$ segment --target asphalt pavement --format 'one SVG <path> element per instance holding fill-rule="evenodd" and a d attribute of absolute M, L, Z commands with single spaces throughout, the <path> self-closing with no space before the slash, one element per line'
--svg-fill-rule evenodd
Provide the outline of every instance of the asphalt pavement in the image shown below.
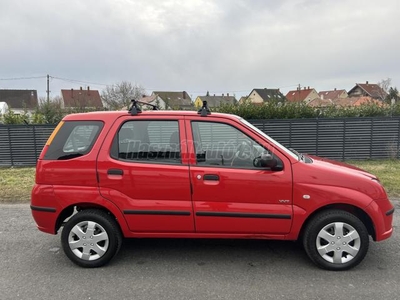
<path fill-rule="evenodd" d="M 83 269 L 70 262 L 61 249 L 60 235 L 50 235 L 38 231 L 32 217 L 28 204 L 0 204 L 0 299 L 141 299 L 296 299 L 392 299 L 400 299 L 400 238 L 397 231 L 400 225 L 400 219 L 397 214 L 400 210 L 400 201 L 394 200 L 396 208 L 394 222 L 395 232 L 389 240 L 377 243 L 371 242 L 369 252 L 363 262 L 354 269 L 342 272 L 323 271 L 312 264 L 299 244 L 292 242 L 253 240 L 209 240 L 145 239 L 125 240 L 120 252 L 108 266 L 95 269 Z"/>

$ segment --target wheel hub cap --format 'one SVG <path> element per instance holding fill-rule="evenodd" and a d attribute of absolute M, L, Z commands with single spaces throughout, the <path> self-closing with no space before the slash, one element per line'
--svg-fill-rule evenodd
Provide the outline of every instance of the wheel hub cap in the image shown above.
<path fill-rule="evenodd" d="M 98 259 L 103 256 L 106 252 L 109 246 L 109 238 L 107 233 L 103 227 L 97 223 L 92 221 L 84 221 L 75 225 L 72 229 L 69 234 L 68 240 L 69 246 L 73 253 L 78 257 L 84 260 L 88 260 L 89 261 Z"/>
<path fill-rule="evenodd" d="M 317 250 L 320 256 L 325 260 L 331 263 L 337 264 L 341 264 L 346 263 L 352 260 L 358 253 L 360 249 L 361 244 L 361 240 L 359 235 L 357 231 L 350 225 L 345 223 L 340 222 L 336 222 L 327 225 L 321 229 L 317 236 L 316 244 Z"/>

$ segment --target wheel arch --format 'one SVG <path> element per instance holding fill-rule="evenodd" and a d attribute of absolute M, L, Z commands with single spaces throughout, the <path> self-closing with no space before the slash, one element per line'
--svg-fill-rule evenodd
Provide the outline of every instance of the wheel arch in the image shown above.
<path fill-rule="evenodd" d="M 108 208 L 99 204 L 88 202 L 84 202 L 80 203 L 75 203 L 68 206 L 63 209 L 60 213 L 56 221 L 55 226 L 56 234 L 63 225 L 67 219 L 71 217 L 75 213 L 83 210 L 92 209 L 96 209 L 104 212 L 112 216 L 116 223 L 120 231 L 124 234 L 124 229 L 126 230 L 128 227 L 124 228 L 125 222 L 124 218 L 122 217 L 122 213 L 119 217 L 115 212 Z"/>
<path fill-rule="evenodd" d="M 372 236 L 373 240 L 376 240 L 376 235 L 375 228 L 373 222 L 371 218 L 365 211 L 358 207 L 353 205 L 341 203 L 337 203 L 333 204 L 330 204 L 319 208 L 310 214 L 307 218 L 303 223 L 299 233 L 298 240 L 302 240 L 304 232 L 308 225 L 315 216 L 324 211 L 331 210 L 335 209 L 345 211 L 352 214 L 358 218 L 363 223 L 367 230 L 369 235 Z"/>

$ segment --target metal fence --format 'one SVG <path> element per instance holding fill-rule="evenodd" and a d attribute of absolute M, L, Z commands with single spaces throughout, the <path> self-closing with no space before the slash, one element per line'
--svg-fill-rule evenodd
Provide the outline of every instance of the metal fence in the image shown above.
<path fill-rule="evenodd" d="M 0 125 L 0 166 L 36 166 L 36 161 L 43 147 L 51 133 L 54 129 L 56 125 Z"/>
<path fill-rule="evenodd" d="M 295 149 L 300 152 L 339 160 L 354 159 L 368 159 L 399 158 L 400 122 L 400 117 L 377 117 L 375 118 L 343 118 L 321 119 L 253 120 L 248 120 L 254 125 L 284 145 Z M 39 155 L 48 138 L 56 125 L 0 125 L 0 166 L 34 166 Z"/>

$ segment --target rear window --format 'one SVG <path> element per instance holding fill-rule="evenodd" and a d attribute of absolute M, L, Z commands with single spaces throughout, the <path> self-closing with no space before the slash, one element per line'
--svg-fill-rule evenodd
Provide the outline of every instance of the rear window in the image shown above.
<path fill-rule="evenodd" d="M 44 157 L 45 160 L 66 160 L 82 156 L 90 152 L 104 124 L 100 121 L 67 121 L 61 127 L 51 143 Z"/>

